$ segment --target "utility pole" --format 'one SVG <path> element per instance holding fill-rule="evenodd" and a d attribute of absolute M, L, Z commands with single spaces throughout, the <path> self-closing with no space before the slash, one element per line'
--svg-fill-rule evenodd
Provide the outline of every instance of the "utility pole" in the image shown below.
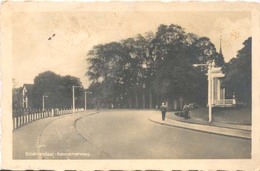
<path fill-rule="evenodd" d="M 78 87 L 82 88 L 82 86 L 72 86 L 72 97 L 73 109 L 73 113 L 75 113 L 75 95 L 74 90 L 75 92 L 74 88 L 76 87 Z"/>
<path fill-rule="evenodd" d="M 212 116 L 212 91 L 213 93 L 212 89 L 213 85 L 212 86 L 213 82 L 213 81 L 211 77 L 212 64 L 210 63 L 206 63 L 208 64 L 193 64 L 194 67 L 207 66 L 208 68 L 207 72 L 208 78 L 208 102 L 209 114 L 208 112 L 209 118 L 209 122 L 212 122 L 213 117 Z"/>

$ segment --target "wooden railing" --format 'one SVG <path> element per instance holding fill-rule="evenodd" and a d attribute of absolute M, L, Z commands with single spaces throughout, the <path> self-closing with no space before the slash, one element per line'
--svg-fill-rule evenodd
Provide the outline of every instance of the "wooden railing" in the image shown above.
<path fill-rule="evenodd" d="M 14 130 L 34 121 L 45 118 L 50 117 L 58 116 L 68 114 L 73 113 L 73 110 L 71 109 L 52 109 L 43 111 L 37 110 L 32 110 L 23 109 L 19 110 L 19 114 L 18 112 L 14 110 L 13 113 L 13 130 Z M 84 111 L 84 109 L 82 108 L 77 108 L 79 109 L 75 109 L 75 113 Z"/>

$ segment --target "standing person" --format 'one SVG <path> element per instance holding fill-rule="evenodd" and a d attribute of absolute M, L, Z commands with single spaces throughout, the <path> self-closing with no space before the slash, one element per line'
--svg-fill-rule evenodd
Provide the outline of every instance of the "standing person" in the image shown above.
<path fill-rule="evenodd" d="M 189 113 L 190 109 L 189 105 L 185 104 L 183 108 L 184 115 L 185 119 L 188 119 L 189 117 Z"/>
<path fill-rule="evenodd" d="M 165 117 L 167 110 L 167 108 L 165 104 L 163 102 L 160 108 L 162 115 L 162 121 L 166 120 L 165 119 Z"/>

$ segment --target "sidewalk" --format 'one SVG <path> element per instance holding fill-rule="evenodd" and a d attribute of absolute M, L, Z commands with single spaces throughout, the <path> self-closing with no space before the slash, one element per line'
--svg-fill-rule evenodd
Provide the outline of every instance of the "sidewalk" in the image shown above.
<path fill-rule="evenodd" d="M 251 139 L 251 126 L 243 125 L 228 124 L 224 123 L 215 122 L 211 123 L 204 121 L 200 120 L 190 119 L 185 120 L 184 118 L 175 115 L 170 118 L 172 119 L 166 118 L 164 122 L 162 121 L 161 116 L 161 115 L 157 114 L 159 115 L 155 115 L 150 118 L 150 121 L 160 124 L 170 126 L 183 128 L 193 130 L 209 133 L 222 135 L 234 137 L 247 139 Z M 173 113 L 169 113 L 169 114 L 174 115 Z"/>

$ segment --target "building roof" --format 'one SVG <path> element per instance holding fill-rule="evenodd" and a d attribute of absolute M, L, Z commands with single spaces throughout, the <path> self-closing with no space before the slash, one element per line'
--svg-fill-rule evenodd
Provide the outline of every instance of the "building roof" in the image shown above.
<path fill-rule="evenodd" d="M 32 90 L 33 86 L 33 84 L 24 84 L 23 87 L 25 87 L 27 90 L 28 91 Z"/>

